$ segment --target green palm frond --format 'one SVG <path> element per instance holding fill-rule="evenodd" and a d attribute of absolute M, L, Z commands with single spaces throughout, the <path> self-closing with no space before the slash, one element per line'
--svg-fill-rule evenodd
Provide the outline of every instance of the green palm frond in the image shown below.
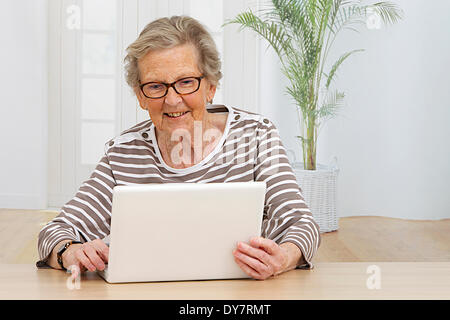
<path fill-rule="evenodd" d="M 281 70 L 289 81 L 286 91 L 293 99 L 298 106 L 306 133 L 302 137 L 303 147 L 307 147 L 309 152 L 313 152 L 313 158 L 308 153 L 308 159 L 315 159 L 316 126 L 324 119 L 336 116 L 339 108 L 343 106 L 344 92 L 330 91 L 331 86 L 342 63 L 355 53 L 364 50 L 358 49 L 343 53 L 326 74 L 324 70 L 331 49 L 338 35 L 342 30 L 350 30 L 358 32 L 358 28 L 365 24 L 370 15 L 377 14 L 385 25 L 397 23 L 401 18 L 401 12 L 394 3 L 385 1 L 367 5 L 363 5 L 361 0 L 272 0 L 270 6 L 261 8 L 256 14 L 248 10 L 227 21 L 224 25 L 239 24 L 241 30 L 245 28 L 252 30 L 265 39 L 274 50 L 278 56 L 282 65 Z M 319 92 L 324 92 L 325 98 L 319 108 Z M 308 168 L 314 167 L 315 163 L 308 164 Z"/>
<path fill-rule="evenodd" d="M 379 2 L 381 3 L 376 3 L 370 6 L 368 6 L 368 8 L 372 8 L 381 18 L 384 23 L 387 24 L 394 24 L 398 22 L 402 17 L 402 15 L 401 11 L 397 10 L 397 5 L 391 2 Z"/>
<path fill-rule="evenodd" d="M 322 105 L 322 106 L 314 111 L 317 118 L 320 119 L 329 117 L 330 118 L 335 117 L 338 113 L 338 111 L 343 105 L 345 94 L 344 92 L 340 92 L 336 90 L 332 92 L 328 92 L 327 96 L 326 96 Z"/>
<path fill-rule="evenodd" d="M 240 24 L 240 29 L 246 28 L 250 28 L 255 32 L 268 41 L 269 45 L 274 49 L 281 59 L 286 55 L 292 53 L 291 47 L 291 43 L 290 35 L 277 23 L 273 21 L 263 21 L 260 17 L 256 15 L 250 10 L 239 14 L 233 19 L 228 21 L 223 25 L 234 24 Z"/>
<path fill-rule="evenodd" d="M 364 49 L 355 49 L 357 50 L 353 50 L 342 55 L 333 65 L 328 75 L 327 76 L 327 80 L 325 86 L 326 89 L 328 90 L 331 83 L 339 67 L 348 57 L 354 53 L 364 51 Z"/>

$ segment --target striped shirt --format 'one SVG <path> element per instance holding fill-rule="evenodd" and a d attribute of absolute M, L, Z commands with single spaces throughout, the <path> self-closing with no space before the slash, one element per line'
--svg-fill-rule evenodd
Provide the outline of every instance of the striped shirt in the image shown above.
<path fill-rule="evenodd" d="M 261 236 L 273 240 L 278 244 L 290 242 L 298 246 L 304 256 L 296 267 L 303 268 L 313 268 L 312 259 L 318 249 L 321 240 L 318 226 L 305 202 L 288 159 L 277 129 L 270 120 L 260 115 L 235 108 L 218 105 L 208 105 L 208 113 L 228 113 L 226 124 L 223 134 L 215 148 L 201 161 L 188 168 L 176 169 L 168 166 L 164 161 L 159 150 L 155 134 L 155 128 L 151 120 L 144 121 L 127 130 L 105 144 L 105 153 L 88 180 L 83 183 L 73 198 L 62 207 L 60 214 L 42 228 L 38 236 L 39 266 L 43 266 L 56 244 L 63 240 L 75 240 L 83 242 L 106 238 L 110 232 L 113 188 L 117 185 L 125 185 L 159 183 L 222 183 L 260 181 L 266 182 L 266 191 Z"/>

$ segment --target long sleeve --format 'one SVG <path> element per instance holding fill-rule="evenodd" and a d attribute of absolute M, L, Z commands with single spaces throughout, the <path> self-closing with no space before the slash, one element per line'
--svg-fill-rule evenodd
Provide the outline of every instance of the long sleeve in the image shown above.
<path fill-rule="evenodd" d="M 317 251 L 321 241 L 319 228 L 302 196 L 302 192 L 297 182 L 277 129 L 270 121 L 266 119 L 257 130 L 258 149 L 255 167 L 255 181 L 266 181 L 266 194 L 264 210 L 264 217 L 262 229 L 262 236 L 273 240 L 279 244 L 286 242 L 291 242 L 298 246 L 302 253 L 303 257 L 297 266 L 303 268 L 313 268 L 312 259 Z"/>
<path fill-rule="evenodd" d="M 60 214 L 42 228 L 38 237 L 38 249 L 40 261 L 36 262 L 38 267 L 45 266 L 47 260 L 51 252 L 57 243 L 63 240 L 75 240 L 84 242 L 106 237 L 110 231 L 112 200 L 112 192 L 113 188 L 116 184 L 107 157 L 103 156 L 88 180 L 83 183 L 73 198 L 62 207 Z"/>

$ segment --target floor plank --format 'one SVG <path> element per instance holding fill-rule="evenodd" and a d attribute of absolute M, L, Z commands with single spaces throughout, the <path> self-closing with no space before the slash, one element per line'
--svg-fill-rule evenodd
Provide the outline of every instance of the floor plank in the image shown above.
<path fill-rule="evenodd" d="M 0 243 L 2 243 L 2 247 L 0 250 L 0 263 L 32 263 L 38 261 L 37 242 L 37 238 L 40 230 L 45 224 L 56 216 L 57 212 L 53 211 L 39 210 L 22 210 L 0 209 Z"/>
<path fill-rule="evenodd" d="M 383 217 L 364 216 L 366 217 L 347 217 L 339 219 L 339 230 L 322 234 L 322 243 L 315 258 L 315 262 L 367 262 L 372 261 L 389 262 L 440 261 L 450 261 L 450 219 L 438 220 L 407 220 Z"/>

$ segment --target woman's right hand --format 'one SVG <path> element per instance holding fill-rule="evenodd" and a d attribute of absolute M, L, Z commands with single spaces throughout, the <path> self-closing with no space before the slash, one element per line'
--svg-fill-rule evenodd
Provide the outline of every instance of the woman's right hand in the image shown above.
<path fill-rule="evenodd" d="M 73 276 L 75 277 L 78 275 L 73 273 L 78 271 L 82 272 L 87 270 L 92 271 L 100 270 L 101 271 L 105 269 L 105 264 L 108 263 L 109 253 L 109 247 L 101 239 L 97 239 L 81 244 L 73 244 L 68 247 L 66 251 L 62 254 L 62 258 L 63 264 L 67 269 L 71 271 Z"/>

